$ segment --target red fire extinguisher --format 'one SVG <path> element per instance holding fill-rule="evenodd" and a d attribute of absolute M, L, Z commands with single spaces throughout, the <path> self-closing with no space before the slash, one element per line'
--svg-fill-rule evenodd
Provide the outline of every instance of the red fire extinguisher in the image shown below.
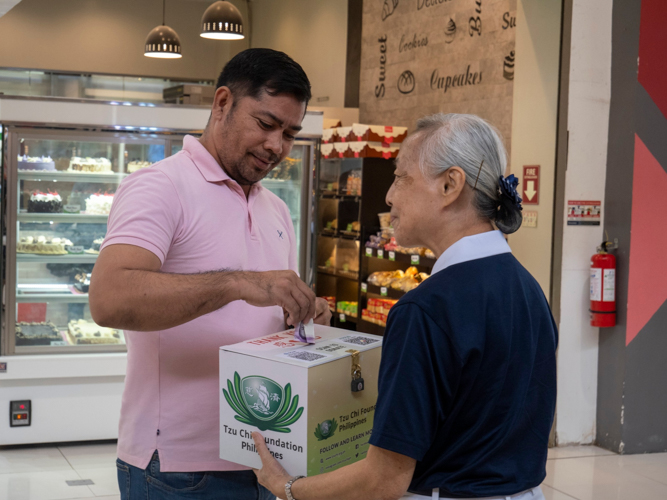
<path fill-rule="evenodd" d="M 591 326 L 598 327 L 611 327 L 616 325 L 616 300 L 615 291 L 616 259 L 614 255 L 610 254 L 607 250 L 611 247 L 612 243 L 608 241 L 604 241 L 597 249 L 597 253 L 593 255 L 591 259 L 590 276 L 590 308 Z"/>

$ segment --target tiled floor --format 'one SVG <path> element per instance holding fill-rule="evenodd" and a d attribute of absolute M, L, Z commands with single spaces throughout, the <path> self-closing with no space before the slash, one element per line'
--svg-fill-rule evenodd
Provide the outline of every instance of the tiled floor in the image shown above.
<path fill-rule="evenodd" d="M 13 449 L 0 449 L 0 500 L 119 500 L 115 466 L 115 444 L 94 444 L 90 445 Z M 635 455 L 620 456 L 599 448 L 590 446 L 550 449 L 547 467 L 547 477 L 542 486 L 546 500 L 667 500 L 667 454 Z M 66 480 L 90 479 L 95 484 L 80 486 L 68 486 Z"/>

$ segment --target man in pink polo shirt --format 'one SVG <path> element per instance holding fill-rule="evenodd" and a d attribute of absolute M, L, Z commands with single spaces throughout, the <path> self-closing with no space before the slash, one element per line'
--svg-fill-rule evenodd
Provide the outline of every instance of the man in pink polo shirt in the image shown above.
<path fill-rule="evenodd" d="M 218 347 L 282 330 L 289 325 L 312 319 L 323 324 L 330 320 L 328 305 L 297 277 L 296 238 L 287 205 L 258 183 L 289 154 L 311 96 L 310 84 L 301 67 L 284 53 L 266 49 L 250 49 L 235 56 L 220 73 L 210 120 L 200 140 L 186 136 L 183 151 L 125 179 L 117 191 L 109 220 L 108 232 L 91 279 L 90 306 L 94 321 L 103 326 L 124 329 L 128 347 L 128 364 L 118 443 L 118 477 L 122 500 L 221 499 L 266 499 L 275 497 L 257 483 L 254 473 L 241 466 L 219 459 Z"/>

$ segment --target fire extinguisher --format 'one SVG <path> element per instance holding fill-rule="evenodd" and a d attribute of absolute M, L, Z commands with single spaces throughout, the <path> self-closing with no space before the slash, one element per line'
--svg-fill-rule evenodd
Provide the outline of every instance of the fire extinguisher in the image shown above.
<path fill-rule="evenodd" d="M 591 326 L 598 327 L 613 327 L 616 323 L 616 297 L 615 291 L 616 259 L 614 255 L 608 253 L 608 249 L 613 245 L 608 241 L 603 241 L 601 245 L 597 248 L 597 253 L 592 256 L 590 270 L 590 308 Z"/>

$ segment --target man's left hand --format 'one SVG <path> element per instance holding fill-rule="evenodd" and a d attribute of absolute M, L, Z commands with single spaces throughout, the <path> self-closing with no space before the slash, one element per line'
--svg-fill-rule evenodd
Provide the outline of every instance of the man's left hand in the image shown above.
<path fill-rule="evenodd" d="M 253 431 L 252 435 L 257 451 L 262 461 L 263 466 L 262 469 L 252 469 L 256 475 L 259 483 L 270 491 L 279 498 L 285 497 L 285 484 L 292 478 L 279 463 L 270 453 L 261 434 Z"/>
<path fill-rule="evenodd" d="M 332 315 L 327 300 L 319 297 L 316 300 L 316 314 L 314 319 L 314 323 L 321 325 L 329 326 Z"/>

